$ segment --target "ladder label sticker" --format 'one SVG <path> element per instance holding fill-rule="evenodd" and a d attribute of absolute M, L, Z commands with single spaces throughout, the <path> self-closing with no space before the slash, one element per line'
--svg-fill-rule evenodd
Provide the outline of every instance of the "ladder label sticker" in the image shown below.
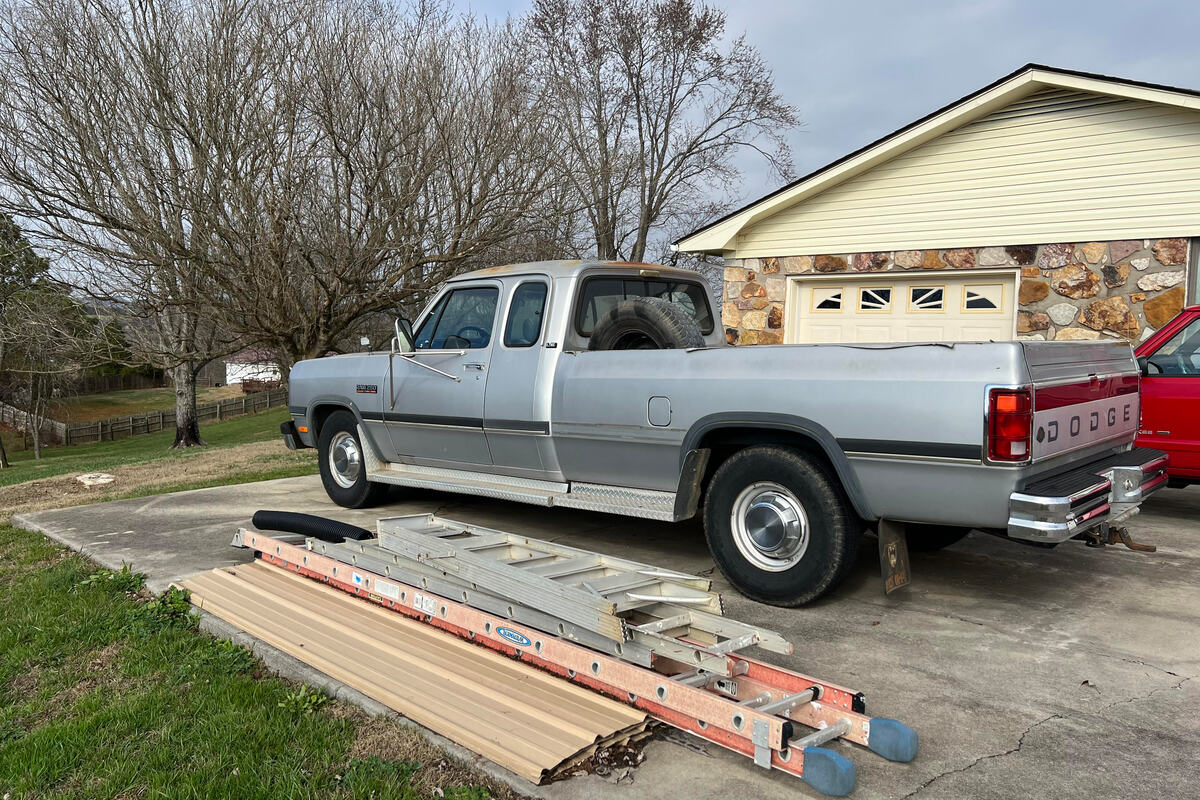
<path fill-rule="evenodd" d="M 352 574 L 352 581 L 355 586 L 361 586 L 365 587 L 368 583 L 368 579 L 363 575 L 354 571 Z"/>
<path fill-rule="evenodd" d="M 418 592 L 414 592 L 413 599 L 413 606 L 415 609 L 431 615 L 436 614 L 436 601 L 433 597 L 422 594 Z"/>
<path fill-rule="evenodd" d="M 392 600 L 398 600 L 400 592 L 399 586 L 376 579 L 375 584 L 375 590 L 380 594 Z"/>
<path fill-rule="evenodd" d="M 531 640 L 519 632 L 506 627 L 496 627 L 496 632 L 499 636 L 509 641 L 522 647 L 529 647 L 531 644 Z"/>

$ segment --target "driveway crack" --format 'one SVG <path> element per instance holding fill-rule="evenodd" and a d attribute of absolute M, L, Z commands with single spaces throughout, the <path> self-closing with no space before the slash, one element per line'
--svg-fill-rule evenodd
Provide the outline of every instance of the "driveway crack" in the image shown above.
<path fill-rule="evenodd" d="M 1197 676 L 1188 676 L 1171 685 L 1158 687 L 1146 693 L 1114 702 L 1101 707 L 1098 711 L 1101 712 L 1109 710 L 1118 705 L 1127 704 L 1146 700 L 1161 691 L 1174 690 L 1181 689 L 1184 684 L 1191 680 Z"/>
<path fill-rule="evenodd" d="M 1031 724 L 1023 731 L 1014 747 L 998 753 L 988 754 L 980 757 L 965 766 L 945 771 L 934 776 L 923 782 L 915 789 L 904 796 L 902 800 L 914 797 L 935 782 L 946 776 L 961 773 L 965 773 L 985 761 L 1006 757 L 1020 751 L 1026 738 L 1033 730 L 1046 723 L 1056 719 L 1064 719 L 1063 715 L 1056 713 Z"/>

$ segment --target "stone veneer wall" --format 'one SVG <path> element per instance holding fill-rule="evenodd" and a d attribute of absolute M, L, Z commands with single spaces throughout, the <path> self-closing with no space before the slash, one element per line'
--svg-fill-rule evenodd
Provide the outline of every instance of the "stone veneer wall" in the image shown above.
<path fill-rule="evenodd" d="M 722 318 L 729 344 L 782 344 L 788 275 L 1009 267 L 1020 268 L 1018 338 L 1066 340 L 1083 340 L 1111 336 L 1140 342 L 1179 313 L 1185 303 L 1189 240 L 1185 238 L 930 250 L 908 250 L 841 255 L 789 256 L 727 260 L 724 274 L 725 288 Z"/>

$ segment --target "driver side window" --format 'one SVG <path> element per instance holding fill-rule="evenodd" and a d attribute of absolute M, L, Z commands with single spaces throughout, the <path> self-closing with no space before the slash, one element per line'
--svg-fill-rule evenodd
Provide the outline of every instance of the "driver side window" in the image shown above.
<path fill-rule="evenodd" d="M 1200 373 L 1200 320 L 1195 320 L 1186 326 L 1161 346 L 1148 360 L 1151 366 L 1150 375 L 1199 377 Z"/>
<path fill-rule="evenodd" d="M 498 299 L 498 289 L 494 287 L 469 287 L 452 291 L 441 300 L 417 330 L 415 336 L 416 349 L 478 349 L 487 347 L 491 339 Z"/>

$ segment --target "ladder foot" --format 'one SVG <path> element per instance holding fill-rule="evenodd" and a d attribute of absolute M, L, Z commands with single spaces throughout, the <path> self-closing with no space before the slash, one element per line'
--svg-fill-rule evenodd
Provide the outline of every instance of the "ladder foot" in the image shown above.
<path fill-rule="evenodd" d="M 915 731 L 907 725 L 894 719 L 886 718 L 871 718 L 870 723 L 870 732 L 868 740 L 869 749 L 887 759 L 896 762 L 910 762 L 915 758 L 918 748 L 918 737 Z"/>
<path fill-rule="evenodd" d="M 801 779 L 815 789 L 829 796 L 846 796 L 854 789 L 856 778 L 856 770 L 854 764 L 843 756 L 832 750 L 812 746 L 804 748 L 803 753 L 804 758 Z"/>

